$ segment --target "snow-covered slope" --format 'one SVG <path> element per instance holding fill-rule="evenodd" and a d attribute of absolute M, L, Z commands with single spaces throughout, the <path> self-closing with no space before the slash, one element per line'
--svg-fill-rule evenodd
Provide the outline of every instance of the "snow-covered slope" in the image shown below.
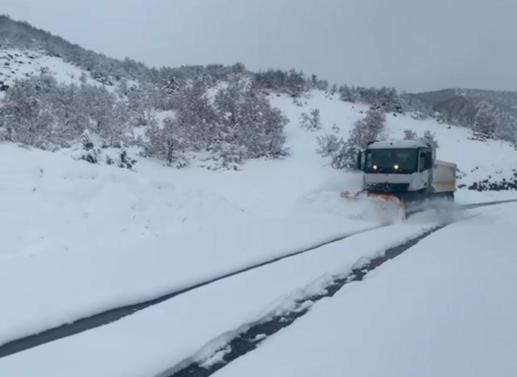
<path fill-rule="evenodd" d="M 468 186 L 473 183 L 490 177 L 494 181 L 512 178 L 517 167 L 517 150 L 510 143 L 499 140 L 482 141 L 475 139 L 472 130 L 462 127 L 438 123 L 435 119 L 414 120 L 411 115 L 387 114 L 385 137 L 389 139 L 401 139 L 404 135 L 403 131 L 409 129 L 416 132 L 418 136 L 423 136 L 424 131 L 428 130 L 434 133 L 439 144 L 437 155 L 438 159 L 454 162 L 458 165 L 459 173 L 458 184 Z M 368 108 L 366 105 L 356 104 L 341 101 L 335 96 L 330 96 L 320 91 L 313 91 L 302 102 L 302 106 L 299 106 L 287 97 L 273 97 L 271 102 L 286 113 L 291 120 L 291 124 L 297 124 L 302 112 L 307 112 L 311 109 L 320 109 L 322 122 L 325 127 L 321 130 L 313 133 L 314 139 L 319 135 L 333 132 L 346 139 L 356 120 L 362 117 Z M 299 143 L 294 135 L 288 139 L 293 146 L 294 151 L 309 147 L 316 149 L 317 144 L 311 142 Z M 334 125 L 338 127 L 339 131 L 331 130 Z M 307 138 L 307 134 L 302 137 Z"/>
<path fill-rule="evenodd" d="M 89 83 L 96 83 L 87 72 L 69 63 L 63 61 L 60 57 L 50 56 L 40 51 L 10 48 L 0 48 L 0 82 L 9 86 L 13 84 L 15 80 L 22 79 L 39 74 L 43 72 L 53 75 L 58 82 L 69 84 L 79 84 L 82 75 Z"/>

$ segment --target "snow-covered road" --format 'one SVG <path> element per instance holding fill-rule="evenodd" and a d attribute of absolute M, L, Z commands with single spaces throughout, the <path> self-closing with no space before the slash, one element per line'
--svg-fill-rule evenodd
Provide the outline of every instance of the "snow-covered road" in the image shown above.
<path fill-rule="evenodd" d="M 125 376 L 151 376 L 166 371 L 168 375 L 195 361 L 208 364 L 218 362 L 225 352 L 225 345 L 233 338 L 258 322 L 295 308 L 301 299 L 320 293 L 338 277 L 345 276 L 366 260 L 380 256 L 388 249 L 420 235 L 438 225 L 424 214 L 415 215 L 409 222 L 389 226 L 356 235 L 321 247 L 316 250 L 252 270 L 196 289 L 108 325 L 50 343 L 0 359 L 0 371 L 10 376 L 29 376 L 40 370 L 50 371 L 52 376 L 83 376 L 100 375 L 110 377 Z M 469 210 L 469 217 L 473 213 L 479 216 L 472 218 L 456 218 L 460 223 L 449 226 L 463 228 L 457 224 L 477 224 L 478 218 L 493 222 L 495 210 L 483 209 Z M 462 248 L 457 239 L 461 237 L 461 233 L 452 239 L 451 247 Z M 443 236 L 437 238 L 442 244 L 441 249 L 447 250 Z M 330 323 L 312 325 L 321 327 L 324 332 Z M 283 331 L 270 339 L 283 338 Z M 332 325 L 334 330 L 340 328 L 338 323 Z M 233 363 L 228 366 L 230 371 L 234 368 Z M 260 355 L 262 351 L 261 346 L 256 352 Z M 340 292 L 334 297 L 342 297 Z M 313 308 L 307 317 L 312 316 Z M 234 365 L 241 363 L 239 358 Z M 366 283 L 371 279 L 369 274 Z"/>
<path fill-rule="evenodd" d="M 179 295 L 212 283 L 258 268 L 274 263 L 284 259 L 294 257 L 320 248 L 332 243 L 341 241 L 349 237 L 374 230 L 387 225 L 378 225 L 367 228 L 350 231 L 328 237 L 327 239 L 320 240 L 313 243 L 309 243 L 301 249 L 296 249 L 271 256 L 270 259 L 266 258 L 251 264 L 239 267 L 235 270 L 228 272 L 223 271 L 221 275 L 208 274 L 207 280 L 194 280 L 192 284 L 185 286 L 167 293 L 161 296 L 123 306 L 113 307 L 99 313 L 93 314 L 82 318 L 78 318 L 71 322 L 55 327 L 44 330 L 28 336 L 19 338 L 0 345 L 0 358 L 21 351 L 68 336 L 110 323 L 131 314 L 175 297 Z M 266 251 L 263 255 L 269 255 Z"/>
<path fill-rule="evenodd" d="M 48 371 L 53 377 L 74 375 L 75 377 L 96 375 L 110 377 L 146 376 L 156 374 L 191 358 L 203 358 L 198 352 L 202 346 L 211 343 L 213 350 L 225 344 L 241 327 L 254 322 L 269 314 L 292 306 L 296 298 L 321 289 L 337 274 L 346 274 L 362 258 L 374 257 L 389 248 L 424 232 L 433 225 L 416 222 L 393 225 L 357 235 L 322 247 L 316 251 L 280 261 L 197 289 L 122 319 L 117 322 L 0 359 L 0 373 L 12 376 L 28 376 L 42 370 Z"/>
<path fill-rule="evenodd" d="M 515 292 L 516 282 L 517 249 L 515 245 L 515 231 L 517 227 L 517 204 L 507 204 L 484 209 L 480 215 L 451 225 L 427 238 L 398 258 L 369 274 L 363 282 L 348 284 L 331 299 L 324 300 L 291 326 L 263 342 L 257 350 L 238 359 L 215 374 L 219 377 L 250 376 L 341 376 L 345 375 L 366 376 L 509 376 L 517 370 L 517 296 Z"/>

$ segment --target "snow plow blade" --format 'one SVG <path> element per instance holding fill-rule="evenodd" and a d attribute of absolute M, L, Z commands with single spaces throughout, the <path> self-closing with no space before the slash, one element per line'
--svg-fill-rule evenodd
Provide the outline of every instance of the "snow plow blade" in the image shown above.
<path fill-rule="evenodd" d="M 406 206 L 404 201 L 396 196 L 395 195 L 379 193 L 371 193 L 363 191 L 355 193 L 347 192 L 342 192 L 340 196 L 344 199 L 356 202 L 370 203 L 372 205 L 365 206 L 364 210 L 370 212 L 374 212 L 382 222 L 392 222 L 405 219 L 406 217 Z"/>
<path fill-rule="evenodd" d="M 370 193 L 363 191 L 357 193 L 343 192 L 341 193 L 341 197 L 346 199 L 350 199 L 359 200 L 366 199 L 377 200 L 383 202 L 390 202 L 395 203 L 402 207 L 404 206 L 404 202 L 395 195 L 378 193 Z"/>

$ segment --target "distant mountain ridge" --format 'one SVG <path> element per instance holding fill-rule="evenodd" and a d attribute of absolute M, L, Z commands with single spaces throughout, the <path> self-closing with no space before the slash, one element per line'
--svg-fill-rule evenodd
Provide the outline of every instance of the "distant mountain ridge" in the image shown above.
<path fill-rule="evenodd" d="M 407 95 L 411 102 L 416 102 L 423 106 L 427 112 L 445 122 L 475 129 L 492 129 L 492 136 L 517 143 L 517 91 L 502 91 L 471 89 L 452 88 L 442 90 L 411 94 Z"/>

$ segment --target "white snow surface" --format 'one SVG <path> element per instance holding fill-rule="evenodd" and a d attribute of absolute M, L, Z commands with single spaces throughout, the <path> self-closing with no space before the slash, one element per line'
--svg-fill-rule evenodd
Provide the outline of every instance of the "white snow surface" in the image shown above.
<path fill-rule="evenodd" d="M 356 120 L 364 116 L 366 106 L 345 103 L 320 92 L 311 92 L 299 107 L 287 96 L 271 97 L 273 104 L 285 112 L 290 120 L 286 133 L 290 156 L 280 160 L 257 160 L 245 163 L 240 171 L 211 171 L 194 166 L 179 170 L 165 167 L 159 161 L 140 159 L 133 171 L 73 161 L 69 149 L 54 153 L 27 149 L 8 143 L 0 144 L 0 226 L 3 231 L 0 252 L 0 344 L 110 308 L 148 299 L 342 235 L 384 224 L 387 220 L 371 207 L 345 202 L 339 198 L 339 192 L 359 190 L 361 175 L 331 169 L 328 160 L 317 155 L 316 137 L 339 127 L 338 134 L 346 137 Z M 336 244 L 339 251 L 347 245 L 353 249 L 350 254 L 337 257 L 328 250 L 329 258 L 310 257 L 282 262 L 270 276 L 262 269 L 197 290 L 109 325 L 0 360 L 0 375 L 19 376 L 34 375 L 21 364 L 38 366 L 56 376 L 87 354 L 91 356 L 89 375 L 126 376 L 117 367 L 123 358 L 142 375 L 147 370 L 159 371 L 193 354 L 202 346 L 232 329 L 257 318 L 263 311 L 316 281 L 348 268 L 362 256 L 372 255 L 387 245 L 432 225 L 437 220 L 421 218 L 418 224 L 394 224 L 377 238 L 362 236 L 362 243 Z M 386 137 L 398 138 L 407 127 L 421 134 L 428 129 L 435 133 L 440 144 L 438 158 L 456 163 L 465 176 L 459 181 L 466 184 L 488 177 L 509 177 L 517 164 L 517 154 L 508 143 L 498 141 L 482 142 L 469 139 L 471 132 L 466 129 L 439 124 L 432 120 L 418 121 L 408 116 L 388 115 Z M 300 128 L 298 122 L 301 112 L 320 108 L 323 130 L 312 132 Z M 517 193 L 479 193 L 460 191 L 457 196 L 460 203 L 517 197 Z M 56 361 L 57 355 L 63 355 L 63 363 Z"/>
<path fill-rule="evenodd" d="M 53 377 L 68 376 L 80 377 L 84 376 L 123 377 L 156 375 L 192 357 L 208 364 L 220 355 L 216 351 L 241 328 L 248 324 L 291 306 L 296 298 L 321 289 L 333 276 L 347 274 L 357 261 L 377 256 L 387 248 L 421 233 L 432 225 L 417 222 L 413 224 L 396 224 L 358 235 L 299 256 L 214 283 L 186 293 L 108 325 L 31 349 L 0 360 L 0 374 L 12 377 L 32 376 L 39 371 L 44 371 Z"/>
<path fill-rule="evenodd" d="M 4 144 L 0 149 L 0 160 L 7 162 L 0 168 L 1 185 L 0 190 L 0 226 L 6 230 L 0 253 L 0 281 L 3 309 L 0 313 L 0 343 L 106 309 L 155 297 L 240 268 L 285 254 L 340 235 L 375 226 L 372 222 L 348 219 L 345 215 L 346 208 L 336 194 L 318 201 L 310 191 L 325 182 L 325 177 L 339 174 L 326 168 L 311 182 L 305 177 L 287 179 L 285 170 L 266 169 L 267 163 L 256 167 L 254 176 L 247 171 L 233 174 L 210 172 L 200 169 L 182 172 L 162 167 L 158 164 L 141 162 L 140 171 L 136 172 L 75 161 L 60 153 L 30 151 Z M 324 204 L 334 209 L 325 211 Z"/>
<path fill-rule="evenodd" d="M 58 82 L 68 84 L 80 84 L 81 75 L 84 75 L 88 83 L 96 85 L 101 85 L 93 79 L 90 74 L 84 70 L 72 64 L 66 62 L 60 57 L 47 55 L 39 51 L 10 48 L 0 48 L 0 80 L 9 85 L 13 85 L 15 80 L 24 79 L 41 73 L 42 71 L 55 77 Z"/>
<path fill-rule="evenodd" d="M 369 274 L 364 281 L 348 284 L 331 299 L 326 299 L 313 307 L 307 315 L 263 342 L 257 350 L 241 357 L 216 373 L 217 377 L 252 376 L 370 376 L 396 377 L 425 376 L 512 376 L 517 369 L 517 321 L 517 294 L 515 296 L 517 255 L 515 244 L 515 230 L 517 226 L 517 204 L 506 204 L 480 211 L 480 215 L 453 224 L 428 237 L 402 255 Z"/>

